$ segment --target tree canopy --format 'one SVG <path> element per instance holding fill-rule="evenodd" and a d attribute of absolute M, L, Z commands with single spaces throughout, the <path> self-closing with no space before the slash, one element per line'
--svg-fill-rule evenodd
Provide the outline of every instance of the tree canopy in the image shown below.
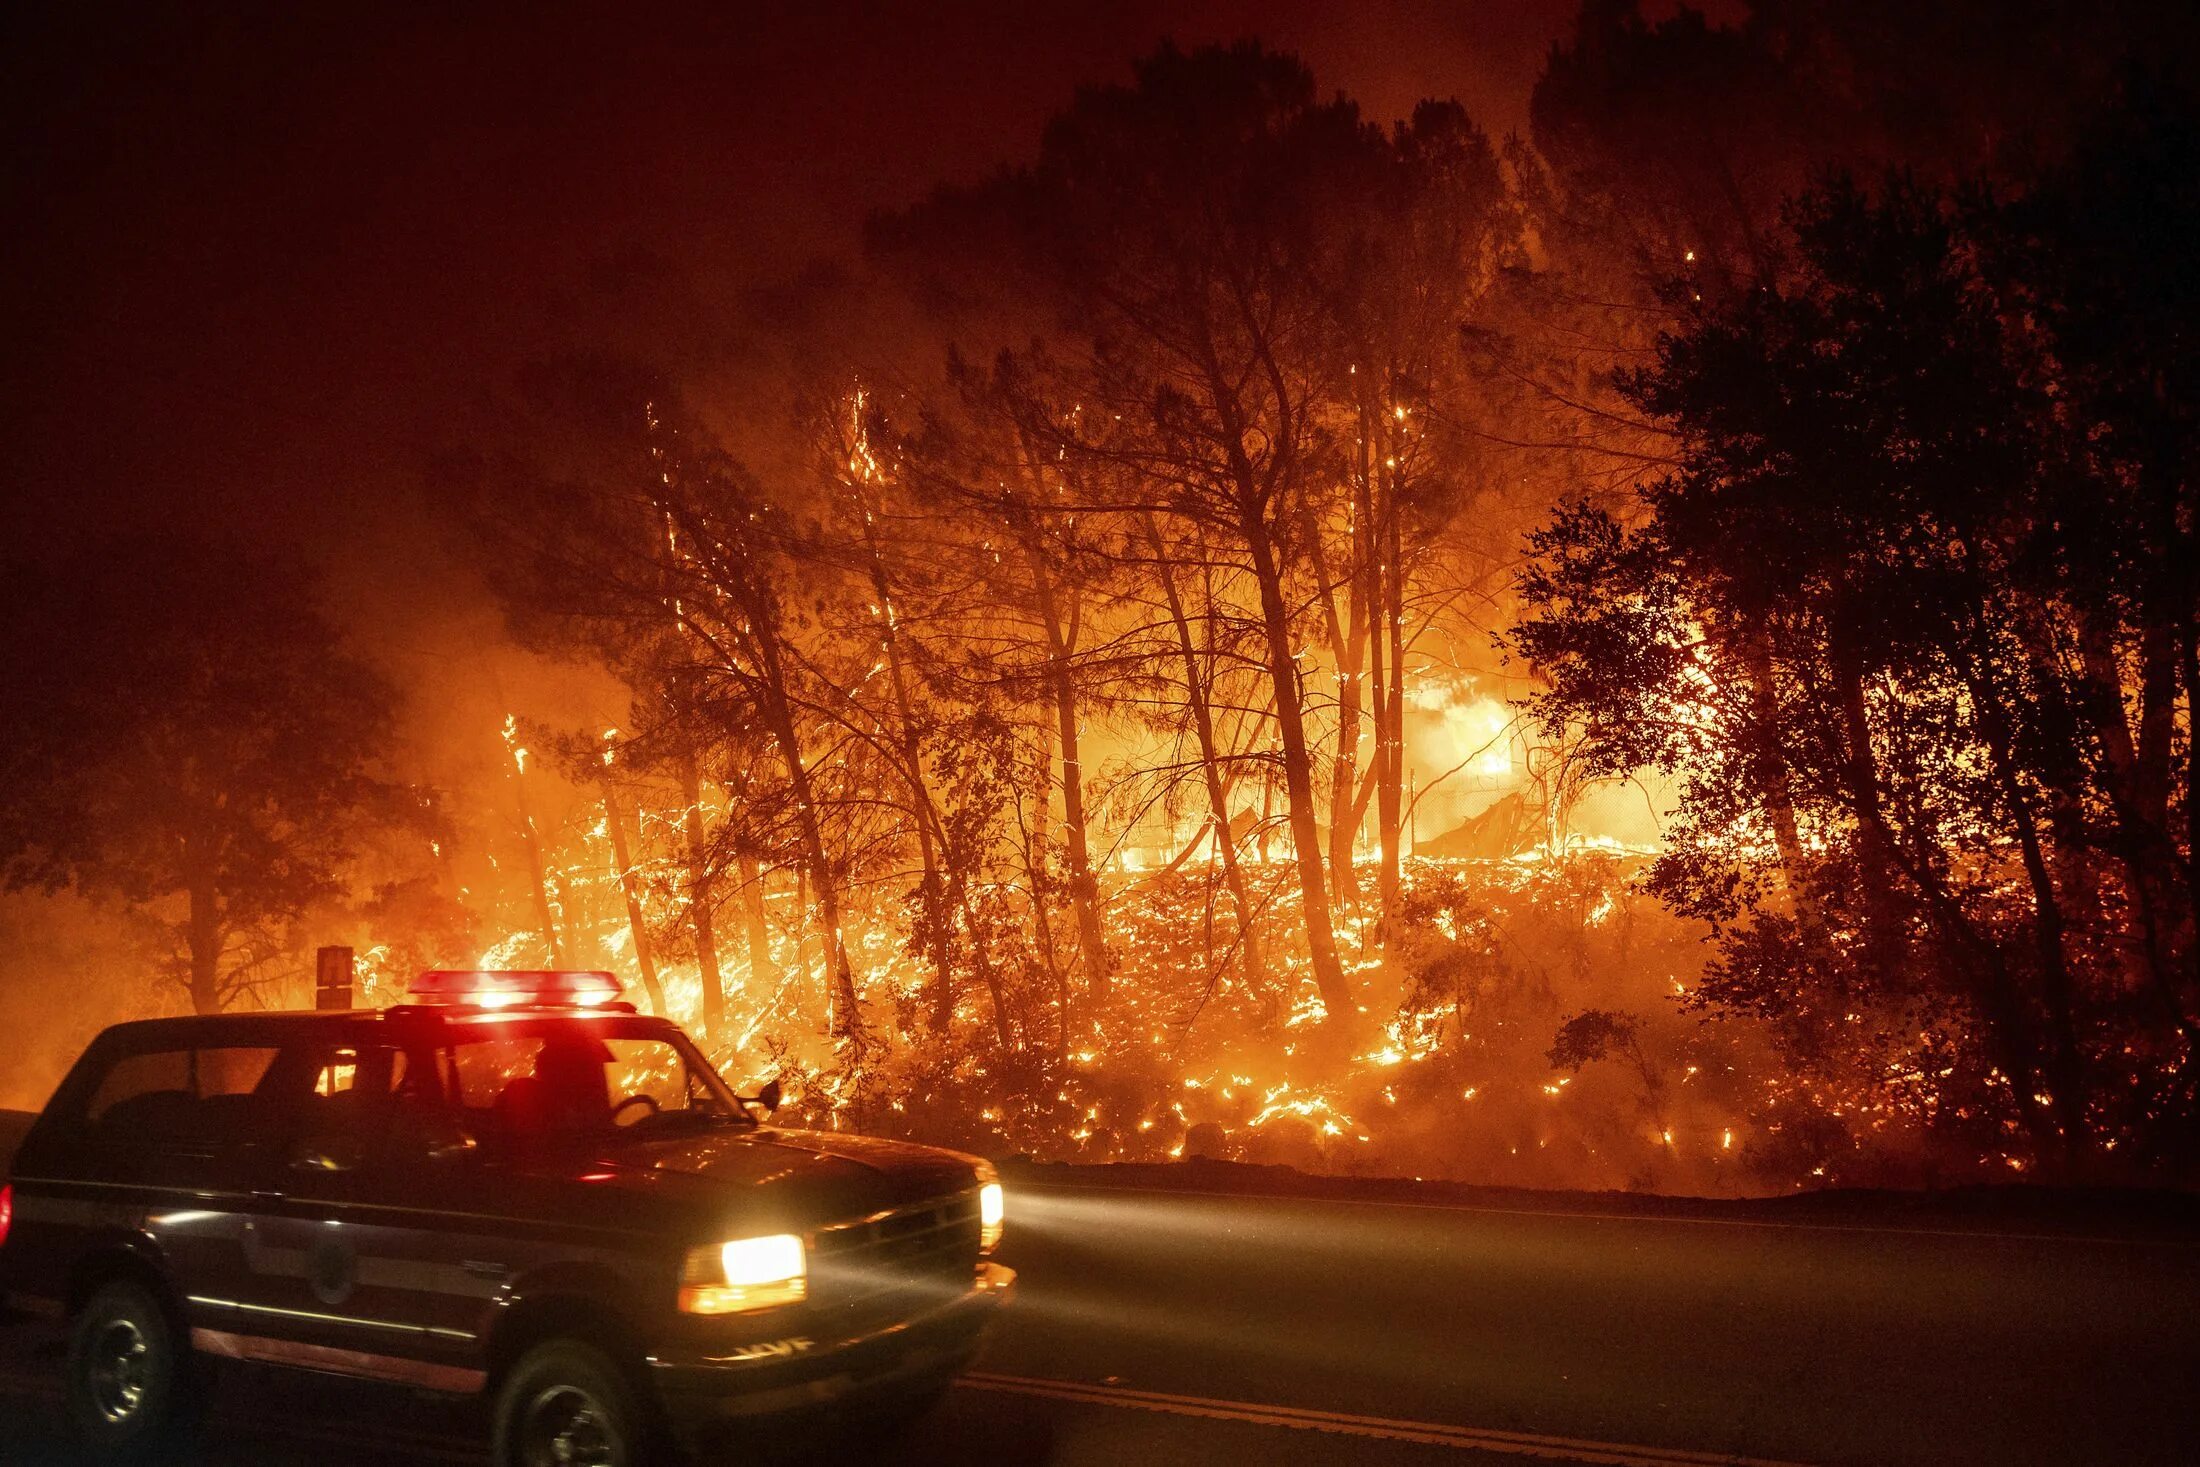
<path fill-rule="evenodd" d="M 310 911 L 350 899 L 367 850 L 386 830 L 410 829 L 424 846 L 433 832 L 433 804 L 392 777 L 392 692 L 382 677 L 345 649 L 339 631 L 315 608 L 313 580 L 293 566 L 226 544 L 117 537 L 55 562 L 20 565 L 7 579 L 6 640 L 26 655 L 5 703 L 0 843 L 7 885 L 121 899 L 147 925 L 159 961 L 201 1013 L 218 1010 L 299 968 L 297 922 Z"/>

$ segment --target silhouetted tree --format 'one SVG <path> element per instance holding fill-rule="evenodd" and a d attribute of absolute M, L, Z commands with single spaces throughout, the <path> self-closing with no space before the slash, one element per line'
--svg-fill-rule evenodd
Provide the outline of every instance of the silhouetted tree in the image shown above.
<path fill-rule="evenodd" d="M 1961 209 L 1943 192 L 1895 177 L 1874 195 L 1836 182 L 1794 208 L 1792 259 L 1720 302 L 1690 303 L 1651 367 L 1621 375 L 1625 395 L 1676 431 L 1679 468 L 1642 489 L 1634 516 L 1575 505 L 1534 536 L 1518 645 L 1551 684 L 1536 706 L 1547 726 L 1585 729 L 1588 758 L 1606 773 L 1657 767 L 1681 780 L 1681 815 L 1652 881 L 1662 896 L 1718 931 L 1721 956 L 1698 1000 L 1749 1009 L 1782 1023 L 1798 1057 L 1865 1054 L 1886 1070 L 1931 1067 L 1946 1114 L 1988 1136 L 2001 1118 L 2026 1127 L 2038 1157 L 2069 1163 L 2131 1140 L 2158 1145 L 2192 1106 L 2190 991 L 2157 969 L 2156 999 L 2132 994 L 2113 955 L 2131 942 L 2129 912 L 2161 911 L 2157 874 L 2142 860 L 2102 863 L 2093 831 L 2121 803 L 2123 847 L 2189 860 L 2190 829 L 2164 821 L 2156 794 L 2140 815 L 2108 746 L 2131 742 L 2116 668 L 2143 669 L 2190 625 L 2190 588 L 2158 572 L 2117 593 L 2086 498 L 2132 493 L 2151 467 L 2185 494 L 2179 437 L 2123 440 L 2138 457 L 2102 472 L 2103 419 L 2088 419 L 2054 345 L 2019 311 L 1980 246 L 2002 215 L 1989 197 Z M 2142 189 L 2124 199 L 2164 239 L 2176 237 L 2178 196 Z M 2177 546 L 2141 538 L 2129 553 L 2148 568 L 2172 565 Z M 2158 745 L 2190 738 L 2157 688 Z M 2183 931 L 2155 923 L 2142 946 L 2158 960 Z M 2026 212 L 2040 230 L 2053 216 L 2044 197 Z"/>
<path fill-rule="evenodd" d="M 436 825 L 430 797 L 391 778 L 394 695 L 380 675 L 350 652 L 317 603 L 313 577 L 295 562 L 219 543 L 135 537 L 99 543 L 57 560 L 17 564 L 7 577 L 3 638 L 23 664 L 0 711 L 0 859 L 9 888 L 65 889 L 127 903 L 157 936 L 161 956 L 199 1013 L 215 1012 L 299 968 L 300 921 L 312 910 L 348 899 L 367 842 L 392 829 L 414 830 L 424 851 Z"/>

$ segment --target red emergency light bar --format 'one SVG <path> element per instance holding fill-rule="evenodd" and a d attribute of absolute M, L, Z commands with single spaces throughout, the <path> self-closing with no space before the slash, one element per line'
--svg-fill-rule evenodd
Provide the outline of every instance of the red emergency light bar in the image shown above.
<path fill-rule="evenodd" d="M 624 989 L 614 973 L 599 971 L 533 970 L 431 970 L 418 975 L 411 987 L 411 996 L 419 1003 L 469 1006 L 482 1008 L 531 1007 L 602 1007 L 618 1001 Z"/>

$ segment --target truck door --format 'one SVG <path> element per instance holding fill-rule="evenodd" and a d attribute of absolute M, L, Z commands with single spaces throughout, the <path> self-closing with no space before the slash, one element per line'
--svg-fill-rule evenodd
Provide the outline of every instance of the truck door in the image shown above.
<path fill-rule="evenodd" d="M 290 1115 L 281 1140 L 262 1160 L 243 1254 L 249 1275 L 237 1312 L 257 1333 L 236 1352 L 254 1358 L 339 1370 L 438 1389 L 473 1390 L 479 1374 L 465 1368 L 473 1338 L 458 1340 L 447 1320 L 485 1302 L 497 1283 L 471 1274 L 435 1211 L 420 1205 L 430 1174 L 444 1177 L 465 1164 L 463 1137 L 436 1127 L 443 1088 L 435 1051 L 362 1036 L 287 1050 L 280 1062 Z"/>
<path fill-rule="evenodd" d="M 182 1299 L 189 1328 L 228 1329 L 228 1303 L 243 1267 L 243 1248 L 253 1209 L 255 1087 L 278 1053 L 273 1046 L 195 1044 L 184 1038 L 172 1044 L 153 1044 L 116 1054 L 84 1099 L 81 1119 L 70 1127 L 72 1183 L 54 1189 L 64 1195 L 39 1204 L 67 1223 L 81 1246 L 119 1241 L 134 1234 L 151 1241 Z"/>

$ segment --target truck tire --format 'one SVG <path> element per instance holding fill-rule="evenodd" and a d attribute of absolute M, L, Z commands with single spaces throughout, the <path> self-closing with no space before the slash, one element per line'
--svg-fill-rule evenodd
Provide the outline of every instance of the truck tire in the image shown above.
<path fill-rule="evenodd" d="M 494 1406 L 494 1462 L 497 1467 L 641 1467 L 663 1460 L 658 1435 L 629 1378 L 608 1355 L 593 1346 L 571 1339 L 551 1339 L 528 1350 L 507 1372 Z"/>
<path fill-rule="evenodd" d="M 186 1337 L 162 1301 L 145 1285 L 124 1279 L 99 1288 L 72 1320 L 64 1368 L 64 1406 L 68 1424 L 89 1462 L 134 1466 L 185 1457 L 205 1406 L 206 1384 Z"/>

